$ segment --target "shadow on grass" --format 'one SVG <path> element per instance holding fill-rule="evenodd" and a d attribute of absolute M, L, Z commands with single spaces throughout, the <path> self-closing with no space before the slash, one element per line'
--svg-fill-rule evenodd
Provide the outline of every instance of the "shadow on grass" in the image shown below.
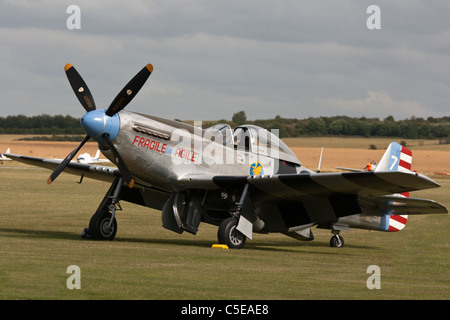
<path fill-rule="evenodd" d="M 319 241 L 303 242 L 288 241 L 284 242 L 278 241 L 264 241 L 256 240 L 247 242 L 243 250 L 257 250 L 271 252 L 285 252 L 300 253 L 335 254 L 334 250 L 340 254 L 345 254 L 345 248 L 360 249 L 373 249 L 373 247 L 363 246 L 355 244 L 349 244 L 344 248 L 333 248 L 333 251 L 325 252 L 323 250 L 315 252 L 310 249 L 315 248 L 319 249 L 328 248 L 328 244 Z M 2 236 L 20 238 L 24 236 L 28 238 L 45 239 L 70 240 L 92 242 L 101 242 L 96 240 L 82 239 L 80 234 L 66 231 L 43 230 L 11 228 L 0 228 L 0 233 Z M 122 237 L 117 237 L 111 242 L 124 243 L 136 243 L 149 244 L 170 245 L 194 247 L 210 248 L 216 241 L 193 239 L 179 239 L 175 238 L 171 239 L 163 238 L 144 238 Z"/>
<path fill-rule="evenodd" d="M 17 238 L 22 236 L 20 235 L 26 235 L 27 237 L 36 238 L 59 239 L 71 240 L 80 239 L 80 235 L 77 235 L 71 232 L 60 231 L 48 230 L 22 229 L 14 228 L 0 228 L 0 233 L 8 233 L 2 236 L 11 237 L 15 237 Z"/>

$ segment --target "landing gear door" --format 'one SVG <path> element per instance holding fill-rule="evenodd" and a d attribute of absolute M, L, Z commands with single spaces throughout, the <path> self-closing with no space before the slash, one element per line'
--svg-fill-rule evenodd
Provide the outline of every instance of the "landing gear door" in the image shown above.
<path fill-rule="evenodd" d="M 196 235 L 201 219 L 201 202 L 197 195 L 189 196 L 183 192 L 179 193 L 173 193 L 163 207 L 162 217 L 163 223 L 163 227 L 180 234 L 186 231 Z"/>

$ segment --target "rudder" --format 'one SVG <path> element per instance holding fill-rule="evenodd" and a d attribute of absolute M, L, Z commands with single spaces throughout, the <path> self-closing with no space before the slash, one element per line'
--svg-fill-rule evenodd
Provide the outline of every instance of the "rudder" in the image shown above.
<path fill-rule="evenodd" d="M 409 149 L 395 142 L 392 142 L 387 149 L 380 162 L 376 167 L 375 172 L 384 171 L 395 171 L 410 172 L 412 163 L 412 151 Z M 392 212 L 386 212 L 382 219 L 380 226 L 380 230 L 390 232 L 394 232 L 402 230 L 406 226 L 408 215 L 393 215 Z M 401 194 L 395 194 L 401 197 L 409 197 L 409 191 Z"/>
<path fill-rule="evenodd" d="M 405 147 L 395 142 L 392 142 L 387 149 L 382 158 L 380 162 L 376 167 L 375 172 L 380 171 L 399 171 L 408 172 L 411 170 L 412 158 L 412 151 Z"/>

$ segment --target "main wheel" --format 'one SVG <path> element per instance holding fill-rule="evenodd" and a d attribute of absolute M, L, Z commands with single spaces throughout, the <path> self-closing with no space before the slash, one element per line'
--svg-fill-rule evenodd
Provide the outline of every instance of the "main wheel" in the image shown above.
<path fill-rule="evenodd" d="M 106 210 L 102 210 L 94 214 L 91 219 L 89 225 L 89 234 L 91 239 L 100 240 L 113 240 L 116 234 L 117 230 L 117 223 L 115 217 L 110 227 L 109 226 L 112 216 L 110 212 Z"/>
<path fill-rule="evenodd" d="M 246 241 L 246 237 L 241 232 L 237 230 L 238 220 L 237 218 L 231 217 L 224 220 L 220 225 L 218 231 L 218 240 L 220 244 L 226 244 L 230 248 L 235 249 L 239 249 L 244 246 Z"/>
<path fill-rule="evenodd" d="M 335 235 L 331 237 L 330 241 L 330 245 L 331 247 L 342 248 L 344 245 L 344 238 L 339 235 Z"/>

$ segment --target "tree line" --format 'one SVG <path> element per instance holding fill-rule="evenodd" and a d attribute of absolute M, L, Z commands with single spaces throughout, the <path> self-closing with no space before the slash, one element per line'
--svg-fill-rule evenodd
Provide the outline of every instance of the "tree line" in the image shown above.
<path fill-rule="evenodd" d="M 268 129 L 274 128 L 278 129 L 281 138 L 289 137 L 308 136 L 351 136 L 374 137 L 397 137 L 411 139 L 435 139 L 450 138 L 450 116 L 438 118 L 430 117 L 426 119 L 413 116 L 409 119 L 401 120 L 395 120 L 393 116 L 389 116 L 384 119 L 360 117 L 360 118 L 344 116 L 320 117 L 310 117 L 306 119 L 301 119 L 283 118 L 277 115 L 274 119 L 247 121 L 244 110 L 233 115 L 232 122 L 237 125 L 245 123 L 251 123 L 262 127 Z"/>
<path fill-rule="evenodd" d="M 0 134 L 82 134 L 86 134 L 80 125 L 80 119 L 67 115 L 66 116 L 58 115 L 53 116 L 46 114 L 34 116 L 16 115 L 12 115 L 4 117 L 0 117 Z"/>
<path fill-rule="evenodd" d="M 404 120 L 395 120 L 393 116 L 389 116 L 384 119 L 375 118 L 339 116 L 327 117 L 311 117 L 304 119 L 284 118 L 278 115 L 274 119 L 256 120 L 248 120 L 243 110 L 233 114 L 232 120 L 204 121 L 203 128 L 219 123 L 227 123 L 234 127 L 245 123 L 252 124 L 268 129 L 278 129 L 280 138 L 304 136 L 352 136 L 375 137 L 396 137 L 408 139 L 450 139 L 450 116 L 438 118 L 430 117 L 426 119 L 414 116 Z M 66 134 L 85 134 L 80 125 L 80 119 L 69 116 L 43 114 L 35 116 L 16 115 L 0 117 L 0 134 L 55 134 L 59 135 Z"/>

